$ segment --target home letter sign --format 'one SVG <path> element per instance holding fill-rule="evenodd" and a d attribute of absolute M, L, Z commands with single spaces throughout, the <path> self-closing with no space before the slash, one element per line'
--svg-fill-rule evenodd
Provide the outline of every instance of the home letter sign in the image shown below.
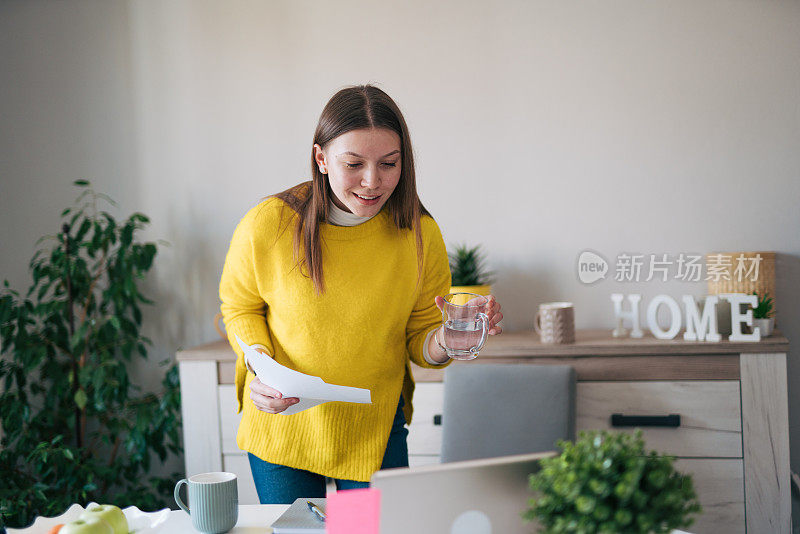
<path fill-rule="evenodd" d="M 630 333 L 630 337 L 637 338 L 641 338 L 643 333 L 640 327 L 639 314 L 639 303 L 641 299 L 641 294 L 631 294 L 627 296 L 631 306 L 631 310 L 626 312 L 622 310 L 622 303 L 624 296 L 616 293 L 611 295 L 611 298 L 614 304 L 615 320 L 615 324 L 618 324 L 619 319 L 630 319 L 632 325 L 632 329 Z"/>
<path fill-rule="evenodd" d="M 682 298 L 684 305 L 686 316 L 686 330 L 683 335 L 683 339 L 689 341 L 704 341 L 717 342 L 722 339 L 718 331 L 716 308 L 718 301 L 718 296 L 710 296 L 706 297 L 702 317 L 700 317 L 695 299 L 688 295 L 683 295 Z"/>
<path fill-rule="evenodd" d="M 707 297 L 701 314 L 693 297 L 689 295 L 682 296 L 686 318 L 686 330 L 683 335 L 683 339 L 689 341 L 704 341 L 717 342 L 722 339 L 718 331 L 716 308 L 720 298 L 727 300 L 731 311 L 731 330 L 730 341 L 760 341 L 760 330 L 754 327 L 752 334 L 743 334 L 742 324 L 752 327 L 752 308 L 741 313 L 741 304 L 748 304 L 751 308 L 757 305 L 756 295 L 734 294 L 723 294 L 723 295 Z M 679 333 L 682 322 L 680 305 L 671 297 L 663 294 L 655 296 L 648 306 L 646 314 L 647 326 L 657 339 L 672 339 Z M 632 328 L 630 336 L 635 338 L 642 337 L 643 333 L 639 324 L 639 304 L 641 300 L 641 294 L 630 294 L 626 296 L 630 304 L 630 311 L 622 311 L 622 304 L 625 297 L 623 294 L 615 293 L 610 296 L 614 306 L 615 323 L 625 319 L 631 320 Z M 665 330 L 661 328 L 657 321 L 658 308 L 663 304 L 670 310 L 670 321 L 669 328 Z"/>

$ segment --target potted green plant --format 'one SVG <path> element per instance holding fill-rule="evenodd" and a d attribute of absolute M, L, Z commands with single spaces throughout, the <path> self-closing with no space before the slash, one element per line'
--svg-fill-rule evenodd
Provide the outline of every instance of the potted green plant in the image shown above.
<path fill-rule="evenodd" d="M 491 294 L 491 284 L 493 280 L 493 272 L 486 269 L 485 264 L 485 257 L 479 244 L 471 248 L 465 244 L 454 246 L 453 252 L 448 253 L 451 273 L 451 293 L 459 292 L 472 293 L 486 296 Z"/>
<path fill-rule="evenodd" d="M 758 301 L 757 305 L 753 310 L 753 328 L 759 327 L 761 337 L 765 337 L 770 336 L 774 328 L 773 305 L 773 300 L 766 291 L 763 297 L 759 297 L 755 291 L 753 291 L 752 295 L 756 295 Z"/>
<path fill-rule="evenodd" d="M 0 291 L 0 489 L 0 527 L 25 527 L 37 516 L 57 516 L 74 503 L 85 505 L 91 501 L 151 510 L 170 505 L 173 486 L 178 474 L 154 477 L 155 463 L 182 453 L 178 367 L 165 360 L 162 383 L 153 391 L 144 391 L 132 382 L 129 369 L 137 361 L 147 360 L 150 340 L 142 334 L 142 305 L 153 304 L 139 289 L 156 256 L 156 243 L 139 241 L 137 234 L 149 221 L 141 212 L 120 221 L 97 204 L 109 198 L 94 192 L 85 180 L 74 183 L 83 190 L 74 206 L 63 210 L 61 231 L 41 239 L 30 266 L 33 281 L 26 292 L 15 291 L 6 280 Z"/>
<path fill-rule="evenodd" d="M 541 470 L 530 476 L 530 487 L 538 494 L 529 501 L 530 508 L 522 514 L 526 520 L 538 522 L 544 533 L 551 534 L 572 533 L 665 533 L 690 526 L 693 521 L 690 516 L 701 510 L 690 476 L 677 473 L 673 466 L 674 458 L 658 455 L 655 451 L 645 452 L 641 431 L 637 429 L 633 434 L 602 431 L 582 432 L 576 442 L 558 441 L 561 455 L 540 460 Z"/>

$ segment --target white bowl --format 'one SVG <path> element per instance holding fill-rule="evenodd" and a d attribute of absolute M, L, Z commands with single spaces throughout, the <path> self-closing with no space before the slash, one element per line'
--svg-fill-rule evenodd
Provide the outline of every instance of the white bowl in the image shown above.
<path fill-rule="evenodd" d="M 166 521 L 171 510 L 167 508 L 154 512 L 144 512 L 133 505 L 122 510 L 128 522 L 130 534 L 155 534 Z M 47 534 L 53 526 L 77 520 L 85 509 L 99 505 L 91 501 L 86 508 L 78 504 L 73 504 L 61 515 L 54 517 L 37 517 L 30 526 L 22 529 L 6 528 L 8 534 Z"/>

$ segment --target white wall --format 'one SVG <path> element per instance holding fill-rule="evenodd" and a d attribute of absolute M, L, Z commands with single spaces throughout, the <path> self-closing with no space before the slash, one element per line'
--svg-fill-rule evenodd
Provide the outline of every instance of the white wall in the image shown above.
<path fill-rule="evenodd" d="M 86 177 L 121 202 L 123 214 L 140 209 L 154 220 L 148 236 L 167 240 L 148 285 L 158 304 L 148 315 L 148 332 L 155 340 L 154 361 L 173 354 L 176 349 L 215 339 L 211 318 L 217 310 L 217 284 L 228 240 L 238 218 L 262 197 L 306 179 L 312 131 L 324 103 L 338 88 L 352 83 L 379 82 L 404 109 L 417 151 L 420 196 L 442 226 L 447 243 L 483 243 L 498 274 L 495 291 L 504 308 L 506 329 L 528 328 L 537 303 L 556 299 L 576 302 L 578 327 L 611 327 L 610 292 L 703 294 L 704 283 L 601 283 L 583 287 L 574 272 L 578 252 L 589 247 L 612 259 L 619 253 L 703 253 L 718 250 L 774 250 L 779 252 L 778 285 L 779 324 L 796 346 L 800 345 L 800 211 L 800 3 L 793 1 L 564 2 L 460 2 L 272 1 L 52 2 L 19 0 L 0 2 L 0 274 L 18 287 L 28 282 L 26 267 L 37 236 L 56 230 L 59 211 L 73 197 L 69 182 Z M 800 368 L 795 347 L 789 360 L 791 406 L 800 406 Z M 800 410 L 791 410 L 793 468 L 800 472 Z"/>

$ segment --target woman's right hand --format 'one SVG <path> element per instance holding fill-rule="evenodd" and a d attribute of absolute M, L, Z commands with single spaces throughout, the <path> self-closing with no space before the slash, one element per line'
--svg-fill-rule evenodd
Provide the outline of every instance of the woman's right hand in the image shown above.
<path fill-rule="evenodd" d="M 280 413 L 295 404 L 299 402 L 299 398 L 293 397 L 283 398 L 281 392 L 261 382 L 258 377 L 254 377 L 250 384 L 250 397 L 256 407 L 261 411 L 274 414 Z M 257 347 L 256 350 L 270 357 L 267 352 Z"/>

